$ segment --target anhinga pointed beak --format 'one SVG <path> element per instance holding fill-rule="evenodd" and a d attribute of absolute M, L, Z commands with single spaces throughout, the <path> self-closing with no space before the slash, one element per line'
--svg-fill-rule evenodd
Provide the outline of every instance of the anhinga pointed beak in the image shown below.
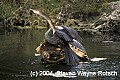
<path fill-rule="evenodd" d="M 48 17 L 50 16 L 47 16 L 43 13 L 40 11 L 32 9 L 29 10 L 36 14 L 45 18 L 48 22 L 54 33 L 55 31 L 55 26 L 53 25 L 52 20 Z"/>
<path fill-rule="evenodd" d="M 34 12 L 34 13 L 39 15 L 41 13 L 39 11 L 32 9 L 29 10 L 33 12 Z"/>

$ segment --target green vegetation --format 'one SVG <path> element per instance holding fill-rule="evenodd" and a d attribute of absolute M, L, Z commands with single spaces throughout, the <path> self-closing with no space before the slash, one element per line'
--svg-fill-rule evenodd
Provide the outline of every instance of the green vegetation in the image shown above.
<path fill-rule="evenodd" d="M 7 28 L 10 29 L 12 28 L 13 30 L 13 26 L 20 26 L 24 27 L 25 26 L 29 26 L 34 27 L 35 25 L 40 26 L 44 26 L 48 25 L 46 21 L 43 21 L 45 20 L 41 18 L 37 18 L 39 17 L 35 15 L 31 15 L 29 11 L 30 8 L 34 8 L 35 9 L 40 10 L 45 13 L 49 15 L 53 20 L 56 24 L 58 22 L 58 23 L 65 24 L 68 19 L 78 19 L 80 21 L 89 21 L 94 19 L 98 16 L 103 12 L 107 12 L 108 13 L 112 11 L 113 10 L 108 7 L 108 3 L 114 1 L 119 1 L 117 0 L 0 0 L 0 30 L 5 29 Z M 57 18 L 56 18 L 60 12 L 62 13 L 61 17 L 63 18 L 59 20 L 57 20 Z M 59 22 L 57 21 L 61 21 Z M 4 25 L 4 28 L 3 27 Z"/>

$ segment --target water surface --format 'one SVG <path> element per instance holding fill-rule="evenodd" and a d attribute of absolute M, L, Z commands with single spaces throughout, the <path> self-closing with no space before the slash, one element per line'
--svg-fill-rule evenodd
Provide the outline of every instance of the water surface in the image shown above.
<path fill-rule="evenodd" d="M 34 56 L 35 50 L 36 47 L 43 41 L 44 37 L 45 29 L 41 30 L 25 30 L 14 32 L 9 33 L 5 35 L 0 35 L 0 80 L 56 80 L 56 77 L 47 76 L 43 76 L 31 77 L 30 73 L 36 71 L 50 71 L 57 72 L 55 71 L 70 72 L 75 72 L 80 71 L 89 72 L 108 71 L 115 71 L 117 72 L 117 76 L 97 76 L 99 75 L 91 76 L 85 76 L 77 75 L 76 77 L 72 78 L 69 77 L 65 78 L 61 77 L 63 78 L 58 77 L 57 80 L 97 80 L 119 80 L 120 78 L 120 56 L 120 44 L 119 42 L 109 43 L 104 43 L 92 42 L 93 37 L 89 36 L 90 37 L 86 37 L 82 36 L 83 40 L 83 44 L 87 51 L 88 56 L 91 58 L 98 57 L 107 58 L 106 60 L 95 62 L 91 62 L 81 64 L 77 66 L 55 65 L 57 64 L 43 64 L 40 62 L 40 58 Z"/>

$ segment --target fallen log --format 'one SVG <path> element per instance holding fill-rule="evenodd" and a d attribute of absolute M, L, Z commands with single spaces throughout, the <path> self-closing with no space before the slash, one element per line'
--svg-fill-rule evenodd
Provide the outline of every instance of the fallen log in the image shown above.
<path fill-rule="evenodd" d="M 37 53 L 36 51 L 35 56 L 41 56 L 42 57 L 42 61 L 46 63 L 59 63 L 63 61 L 64 61 L 65 57 L 65 50 L 63 46 L 58 46 L 51 44 L 47 42 L 44 42 L 40 44 L 41 45 L 36 48 Z"/>

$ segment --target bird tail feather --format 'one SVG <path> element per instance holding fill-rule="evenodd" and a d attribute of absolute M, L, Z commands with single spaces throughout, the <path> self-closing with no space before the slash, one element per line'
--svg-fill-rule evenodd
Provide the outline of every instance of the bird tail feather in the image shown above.
<path fill-rule="evenodd" d="M 79 63 L 79 59 L 77 55 L 69 48 L 71 47 L 66 47 L 66 49 L 65 60 L 68 66 L 69 65 L 78 65 Z"/>

